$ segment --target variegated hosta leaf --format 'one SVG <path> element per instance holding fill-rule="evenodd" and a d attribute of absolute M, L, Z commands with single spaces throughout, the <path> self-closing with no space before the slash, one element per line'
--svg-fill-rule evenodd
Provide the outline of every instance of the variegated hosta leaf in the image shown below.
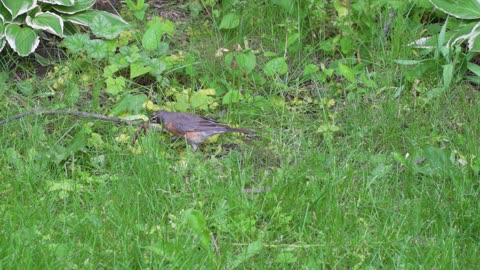
<path fill-rule="evenodd" d="M 6 43 L 6 40 L 4 38 L 0 38 L 0 53 L 2 51 Z"/>
<path fill-rule="evenodd" d="M 473 22 L 468 24 L 459 26 L 458 28 L 450 30 L 453 34 L 448 40 L 448 46 L 452 46 L 456 44 L 460 44 L 474 36 L 478 35 L 480 24 L 479 22 Z"/>
<path fill-rule="evenodd" d="M 475 47 L 474 43 L 480 33 L 480 22 L 472 22 L 472 23 L 460 25 L 450 30 L 445 33 L 445 37 L 446 43 L 441 45 L 443 45 L 449 48 L 463 43 L 467 40 L 468 49 L 471 50 Z M 435 36 L 422 38 L 415 41 L 407 45 L 419 48 L 434 48 L 438 46 L 438 37 L 436 34 Z M 476 45 L 477 48 L 480 45 Z"/>
<path fill-rule="evenodd" d="M 67 6 L 70 6 L 74 4 L 75 0 L 37 0 L 40 2 L 51 4 Z"/>
<path fill-rule="evenodd" d="M 73 14 L 89 9 L 94 5 L 95 1 L 96 0 L 76 0 L 74 4 L 70 6 L 53 6 L 53 10 L 54 9 L 59 12 L 67 14 Z"/>
<path fill-rule="evenodd" d="M 60 37 L 64 36 L 63 35 L 63 19 L 59 16 L 50 12 L 39 12 L 33 17 L 28 16 L 26 19 L 26 23 L 30 26 L 35 29 L 39 29 L 47 31 Z"/>
<path fill-rule="evenodd" d="M 5 36 L 8 43 L 11 48 L 21 56 L 26 56 L 35 51 L 38 46 L 40 41 L 38 36 L 33 29 L 27 26 L 22 27 L 17 24 L 11 24 L 5 27 Z"/>
<path fill-rule="evenodd" d="M 469 39 L 468 46 L 469 50 L 473 52 L 480 52 L 480 32 L 477 32 L 477 35 L 473 37 L 473 36 Z"/>
<path fill-rule="evenodd" d="M 11 15 L 13 19 L 17 17 L 19 15 L 23 14 L 36 7 L 37 5 L 37 0 L 1 0 L 4 6 L 8 11 Z"/>
<path fill-rule="evenodd" d="M 1 15 L 0 16 L 0 37 L 1 39 L 4 35 L 5 26 L 4 21 Z"/>
<path fill-rule="evenodd" d="M 460 19 L 480 19 L 480 0 L 429 0 L 435 7 L 439 9 L 445 13 Z"/>
<path fill-rule="evenodd" d="M 5 21 L 5 17 L 2 16 L 4 15 L 0 12 L 0 23 L 2 23 L 2 26 Z M 0 5 L 0 10 L 2 9 L 2 5 Z"/>

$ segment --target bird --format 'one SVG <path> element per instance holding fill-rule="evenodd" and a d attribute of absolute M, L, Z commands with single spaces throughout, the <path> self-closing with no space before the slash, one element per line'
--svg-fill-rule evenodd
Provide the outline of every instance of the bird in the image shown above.
<path fill-rule="evenodd" d="M 253 131 L 240 128 L 234 128 L 206 117 L 188 113 L 170 112 L 164 110 L 160 110 L 153 113 L 150 118 L 153 123 L 162 124 L 164 128 L 172 134 L 171 142 L 175 141 L 180 138 L 186 139 L 193 151 L 197 151 L 199 145 L 203 143 L 208 138 L 216 134 L 221 134 L 229 132 L 237 132 L 245 134 L 253 134 Z"/>

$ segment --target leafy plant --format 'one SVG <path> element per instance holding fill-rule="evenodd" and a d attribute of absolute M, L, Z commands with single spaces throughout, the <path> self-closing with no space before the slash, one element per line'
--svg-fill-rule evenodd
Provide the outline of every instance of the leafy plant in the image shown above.
<path fill-rule="evenodd" d="M 7 43 L 13 50 L 21 56 L 26 56 L 35 51 L 39 44 L 41 34 L 42 30 L 62 38 L 77 31 L 79 26 L 86 26 L 90 28 L 95 36 L 103 38 L 112 39 L 117 37 L 128 25 L 124 20 L 117 16 L 103 11 L 90 10 L 96 0 L 4 0 L 0 2 L 0 50 L 1 52 Z"/>
<path fill-rule="evenodd" d="M 125 2 L 130 10 L 137 19 L 142 20 L 144 19 L 145 13 L 148 9 L 149 8 L 149 4 L 144 3 L 144 0 L 138 0 L 135 4 L 133 0 L 125 0 Z"/>
<path fill-rule="evenodd" d="M 411 46 L 434 52 L 433 58 L 420 61 L 397 61 L 397 63 L 408 65 L 413 64 L 417 65 L 424 70 L 435 70 L 439 63 L 442 66 L 443 87 L 434 89 L 428 93 L 430 97 L 436 96 L 440 94 L 454 82 L 465 78 L 476 83 L 480 83 L 480 67 L 471 61 L 480 50 L 480 6 L 477 1 L 469 0 L 465 1 L 453 0 L 429 0 L 436 8 L 452 17 L 447 18 L 438 33 L 430 36 L 419 39 L 411 43 Z M 467 71 L 471 72 L 476 76 L 467 75 Z"/>

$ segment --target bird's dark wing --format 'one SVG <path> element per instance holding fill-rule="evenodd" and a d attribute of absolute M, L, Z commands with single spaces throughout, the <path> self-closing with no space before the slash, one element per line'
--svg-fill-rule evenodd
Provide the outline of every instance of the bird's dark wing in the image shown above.
<path fill-rule="evenodd" d="M 174 128 L 182 132 L 190 132 L 194 131 L 199 132 L 208 131 L 225 132 L 229 127 L 209 118 L 190 114 L 185 114 L 177 114 L 175 121 L 172 121 Z"/>

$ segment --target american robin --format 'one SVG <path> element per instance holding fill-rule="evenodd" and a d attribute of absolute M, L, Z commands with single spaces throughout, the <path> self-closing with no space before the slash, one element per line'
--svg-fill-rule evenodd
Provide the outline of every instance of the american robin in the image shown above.
<path fill-rule="evenodd" d="M 165 129 L 174 135 L 171 139 L 172 142 L 180 138 L 185 138 L 195 152 L 198 148 L 199 143 L 200 144 L 210 137 L 216 134 L 220 134 L 230 132 L 237 132 L 247 134 L 251 134 L 254 132 L 239 128 L 233 128 L 209 118 L 187 113 L 168 112 L 163 110 L 159 110 L 151 115 L 151 121 L 155 123 L 161 123 Z"/>

